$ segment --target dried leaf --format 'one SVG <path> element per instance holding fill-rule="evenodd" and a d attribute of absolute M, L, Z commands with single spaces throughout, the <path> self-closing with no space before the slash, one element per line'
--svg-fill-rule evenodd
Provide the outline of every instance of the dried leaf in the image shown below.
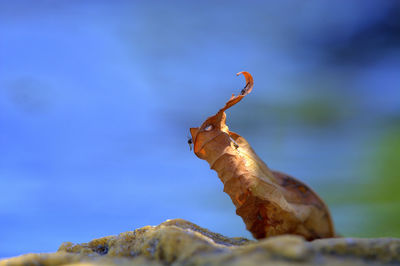
<path fill-rule="evenodd" d="M 224 190 L 231 198 L 236 208 L 236 212 L 244 221 L 248 230 L 258 239 L 280 234 L 295 234 L 303 236 L 308 240 L 331 237 L 335 235 L 332 221 L 328 208 L 315 192 L 301 182 L 292 177 L 280 172 L 270 170 L 268 166 L 259 158 L 245 139 L 239 135 L 230 131 L 226 123 L 226 110 L 241 101 L 253 89 L 253 77 L 247 72 L 240 72 L 236 75 L 243 74 L 246 79 L 246 85 L 239 95 L 231 97 L 223 108 L 218 111 L 215 115 L 210 117 L 198 128 L 190 128 L 195 154 L 201 159 L 206 160 L 217 173 L 224 185 Z"/>

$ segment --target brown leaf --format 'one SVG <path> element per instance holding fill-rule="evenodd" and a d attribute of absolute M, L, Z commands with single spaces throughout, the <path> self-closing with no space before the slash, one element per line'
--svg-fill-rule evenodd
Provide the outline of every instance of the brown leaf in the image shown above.
<path fill-rule="evenodd" d="M 224 190 L 231 198 L 236 208 L 236 212 L 244 221 L 248 230 L 258 239 L 270 236 L 284 234 L 295 234 L 303 236 L 308 240 L 331 237 L 335 235 L 332 221 L 328 208 L 315 192 L 301 182 L 292 177 L 282 173 L 270 170 L 268 166 L 259 158 L 245 139 L 239 135 L 230 131 L 226 123 L 226 116 L 225 111 L 239 102 L 253 90 L 253 77 L 247 72 L 240 72 L 236 75 L 243 74 L 246 79 L 246 85 L 239 95 L 233 95 L 224 106 L 215 115 L 210 117 L 199 127 L 190 129 L 194 146 L 194 153 L 200 158 L 206 160 L 217 173 L 224 185 Z"/>

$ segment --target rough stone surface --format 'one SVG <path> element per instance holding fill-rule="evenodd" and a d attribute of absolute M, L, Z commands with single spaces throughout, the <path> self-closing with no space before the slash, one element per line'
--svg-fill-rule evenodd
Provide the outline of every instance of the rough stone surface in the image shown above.
<path fill-rule="evenodd" d="M 259 241 L 253 241 L 242 238 L 228 238 L 181 219 L 167 220 L 158 226 L 148 226 L 132 231 L 122 233 L 117 236 L 109 236 L 93 240 L 87 243 L 75 244 L 68 242 L 63 243 L 55 253 L 29 254 L 0 261 L 0 265 L 262 265 L 396 265 L 400 265 L 400 239 L 383 238 L 378 239 L 337 238 L 317 240 L 309 242 L 297 236 L 285 235 L 266 239 Z"/>

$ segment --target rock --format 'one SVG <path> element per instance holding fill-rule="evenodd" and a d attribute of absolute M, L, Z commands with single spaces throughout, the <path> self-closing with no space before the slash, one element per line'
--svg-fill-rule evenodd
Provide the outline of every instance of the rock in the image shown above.
<path fill-rule="evenodd" d="M 173 219 L 156 226 L 148 226 L 114 236 L 109 236 L 93 240 L 87 243 L 75 244 L 68 242 L 63 243 L 55 253 L 37 254 L 29 254 L 0 261 L 0 265 L 155 265 L 245 265 L 333 265 L 369 265 L 400 264 L 400 239 L 383 238 L 379 239 L 338 238 L 324 239 L 308 242 L 299 236 L 287 235 L 273 237 L 259 241 L 254 241 L 243 238 L 228 238 L 181 219 Z"/>

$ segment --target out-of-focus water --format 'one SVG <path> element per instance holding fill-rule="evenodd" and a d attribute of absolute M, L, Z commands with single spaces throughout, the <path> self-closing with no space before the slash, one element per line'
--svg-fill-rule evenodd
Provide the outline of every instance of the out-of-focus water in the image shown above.
<path fill-rule="evenodd" d="M 187 143 L 188 128 L 199 125 L 222 106 L 232 93 L 239 93 L 245 81 L 234 74 L 244 70 L 254 74 L 255 90 L 227 114 L 229 128 L 245 137 L 270 167 L 291 174 L 307 183 L 328 202 L 339 234 L 364 237 L 383 236 L 400 236 L 398 224 L 400 208 L 398 164 L 400 141 L 400 41 L 399 4 L 394 1 L 298 2 L 283 1 L 265 4 L 195 2 L 65 1 L 0 1 L 0 258 L 31 252 L 54 252 L 63 241 L 86 242 L 94 238 L 130 230 L 146 225 L 156 225 L 170 218 L 183 218 L 226 235 L 250 237 L 215 172 L 190 152 Z"/>

